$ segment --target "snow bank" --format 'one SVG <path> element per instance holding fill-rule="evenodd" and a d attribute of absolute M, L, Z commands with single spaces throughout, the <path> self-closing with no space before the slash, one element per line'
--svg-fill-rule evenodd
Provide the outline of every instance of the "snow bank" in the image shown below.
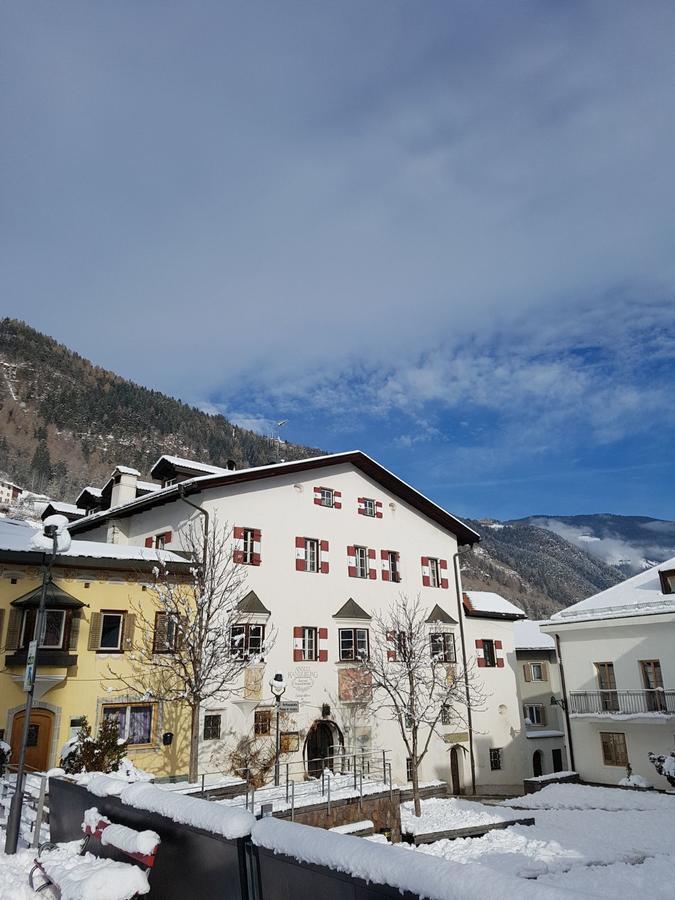
<path fill-rule="evenodd" d="M 414 816 L 414 802 L 401 803 L 401 832 L 413 835 L 418 835 L 464 828 L 476 827 L 513 821 L 516 816 L 512 813 L 506 813 L 498 808 L 471 801 L 454 798 L 442 799 L 433 798 L 421 801 L 422 813 L 420 817 Z"/>
<path fill-rule="evenodd" d="M 228 807 L 201 799 L 165 791 L 149 783 L 137 783 L 123 786 L 120 798 L 123 804 L 160 814 L 176 822 L 209 831 L 229 839 L 235 839 L 248 835 L 255 821 L 254 816 L 244 809 Z"/>
<path fill-rule="evenodd" d="M 622 787 L 627 787 L 645 789 L 653 789 L 653 785 L 645 778 L 639 775 L 634 774 L 623 778 L 617 784 Z"/>
<path fill-rule="evenodd" d="M 531 809 L 630 811 L 666 811 L 675 816 L 675 803 L 672 797 L 654 793 L 625 791 L 614 788 L 593 787 L 585 785 L 569 784 L 552 784 L 535 793 L 522 797 L 509 799 L 502 802 L 502 806 Z"/>
<path fill-rule="evenodd" d="M 100 797 L 115 796 L 119 796 L 128 785 L 127 781 L 120 778 L 98 773 L 86 773 L 75 778 L 76 783 L 87 788 L 90 793 Z"/>
<path fill-rule="evenodd" d="M 73 855 L 66 850 L 59 849 L 42 854 L 41 862 L 48 875 L 59 885 L 61 900 L 128 900 L 136 894 L 146 895 L 150 889 L 146 874 L 138 866 L 97 858 L 88 853 L 83 856 Z"/>
<path fill-rule="evenodd" d="M 579 774 L 573 771 L 560 771 L 558 772 L 528 777 L 526 781 L 544 782 L 549 780 L 553 781 L 557 779 L 572 777 Z"/>
<path fill-rule="evenodd" d="M 152 855 L 161 842 L 158 834 L 152 830 L 136 831 L 121 824 L 111 824 L 102 831 L 101 844 L 114 847 L 126 853 L 133 854 Z"/>
<path fill-rule="evenodd" d="M 252 832 L 253 842 L 257 845 L 310 864 L 321 865 L 369 882 L 383 884 L 433 900 L 483 900 L 487 897 L 517 896 L 526 900 L 547 900 L 560 897 L 560 891 L 505 876 L 489 868 L 474 864 L 458 866 L 403 850 L 394 845 L 385 845 L 349 835 L 338 834 L 313 827 L 267 817 L 255 823 Z"/>

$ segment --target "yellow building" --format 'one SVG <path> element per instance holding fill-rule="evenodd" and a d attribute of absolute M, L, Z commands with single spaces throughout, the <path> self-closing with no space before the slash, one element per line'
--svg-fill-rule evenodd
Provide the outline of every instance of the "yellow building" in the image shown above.
<path fill-rule="evenodd" d="M 59 765 L 60 749 L 78 731 L 81 718 L 86 716 L 94 734 L 105 715 L 117 718 L 121 737 L 129 741 L 128 757 L 134 765 L 160 777 L 183 776 L 188 772 L 190 720 L 189 711 L 184 705 L 160 703 L 139 690 L 131 691 L 113 676 L 138 674 L 138 656 L 134 651 L 141 641 L 154 642 L 155 635 L 137 624 L 142 621 L 154 621 L 156 601 L 152 588 L 153 570 L 161 556 L 171 574 L 180 579 L 189 566 L 184 559 L 170 552 L 85 541 L 73 541 L 68 553 L 57 556 L 48 585 L 46 626 L 39 653 L 27 759 L 28 770 L 43 770 Z M 0 519 L 0 639 L 3 651 L 3 666 L 0 676 L 0 733 L 12 748 L 11 762 L 16 762 L 25 715 L 24 674 L 28 644 L 33 635 L 42 582 L 44 554 L 30 548 L 35 527 L 8 519 Z"/>

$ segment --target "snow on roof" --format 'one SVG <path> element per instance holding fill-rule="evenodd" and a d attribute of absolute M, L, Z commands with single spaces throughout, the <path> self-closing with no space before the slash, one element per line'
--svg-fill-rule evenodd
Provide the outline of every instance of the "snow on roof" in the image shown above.
<path fill-rule="evenodd" d="M 138 481 L 136 486 L 137 490 L 141 490 L 151 492 L 156 491 L 161 489 L 161 485 L 160 485 L 155 482 Z"/>
<path fill-rule="evenodd" d="M 523 619 L 514 623 L 514 641 L 516 650 L 551 650 L 555 649 L 555 642 L 553 637 L 540 631 L 539 622 L 527 619 Z"/>
<path fill-rule="evenodd" d="M 184 558 L 165 550 L 158 550 L 129 545 L 114 544 L 92 541 L 72 540 L 69 550 L 59 552 L 58 557 L 103 559 L 149 562 L 163 561 L 168 563 L 185 562 Z M 0 552 L 36 553 L 30 544 L 35 534 L 40 534 L 42 530 L 20 520 L 0 517 Z"/>
<path fill-rule="evenodd" d="M 151 472 L 161 461 L 165 461 L 178 468 L 186 468 L 195 471 L 201 471 L 211 474 L 225 474 L 232 470 L 197 461 L 165 454 L 160 457 L 152 467 Z"/>
<path fill-rule="evenodd" d="M 137 469 L 123 465 L 117 465 L 114 471 L 123 474 L 134 475 L 132 476 L 140 477 L 141 473 Z"/>
<path fill-rule="evenodd" d="M 471 591 L 464 591 L 464 597 L 468 599 L 470 606 L 469 612 L 473 612 L 486 615 L 493 614 L 499 616 L 512 616 L 522 618 L 526 617 L 524 612 L 502 596 L 493 592 L 469 590 Z"/>
<path fill-rule="evenodd" d="M 102 497 L 102 489 L 91 486 L 87 486 L 80 491 L 80 496 L 86 492 L 90 494 L 95 497 Z"/>
<path fill-rule="evenodd" d="M 560 623 L 586 620 L 627 617 L 675 612 L 675 594 L 663 594 L 658 571 L 675 569 L 675 556 L 622 582 L 554 614 L 549 623 Z"/>
<path fill-rule="evenodd" d="M 57 512 L 85 515 L 85 511 L 77 507 L 76 504 L 58 501 L 52 501 L 47 505 Z"/>

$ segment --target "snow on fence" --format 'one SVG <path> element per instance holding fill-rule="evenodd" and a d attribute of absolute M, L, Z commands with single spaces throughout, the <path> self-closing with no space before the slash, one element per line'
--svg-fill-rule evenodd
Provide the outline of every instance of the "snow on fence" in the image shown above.
<path fill-rule="evenodd" d="M 48 823 L 49 811 L 46 801 L 49 773 L 30 773 L 25 775 L 23 791 L 24 795 L 19 830 L 19 847 L 36 847 L 41 843 L 49 839 L 49 827 Z M 6 828 L 10 808 L 16 789 L 16 774 L 8 774 L 0 778 L 0 827 Z"/>

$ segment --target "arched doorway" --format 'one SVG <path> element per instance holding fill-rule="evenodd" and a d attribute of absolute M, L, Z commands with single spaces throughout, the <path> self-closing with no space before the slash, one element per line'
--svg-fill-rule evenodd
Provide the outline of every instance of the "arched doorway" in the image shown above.
<path fill-rule="evenodd" d="M 49 754 L 50 750 L 53 720 L 53 713 L 45 709 L 36 708 L 31 711 L 25 762 L 28 771 L 46 771 L 49 767 Z M 25 712 L 21 711 L 15 714 L 12 725 L 11 746 L 12 750 L 11 759 L 12 764 L 18 762 L 25 718 Z"/>
<path fill-rule="evenodd" d="M 452 793 L 459 796 L 462 792 L 461 778 L 460 773 L 459 753 L 457 747 L 452 747 L 450 754 L 450 763 L 451 777 Z"/>
<path fill-rule="evenodd" d="M 312 725 L 307 735 L 304 751 L 308 774 L 312 777 L 320 777 L 324 768 L 334 769 L 334 756 L 344 744 L 343 735 L 336 723 L 328 720 L 317 720 Z"/>
<path fill-rule="evenodd" d="M 533 766 L 533 775 L 536 777 L 543 775 L 543 768 L 542 753 L 540 750 L 536 750 L 533 754 L 532 764 Z"/>

